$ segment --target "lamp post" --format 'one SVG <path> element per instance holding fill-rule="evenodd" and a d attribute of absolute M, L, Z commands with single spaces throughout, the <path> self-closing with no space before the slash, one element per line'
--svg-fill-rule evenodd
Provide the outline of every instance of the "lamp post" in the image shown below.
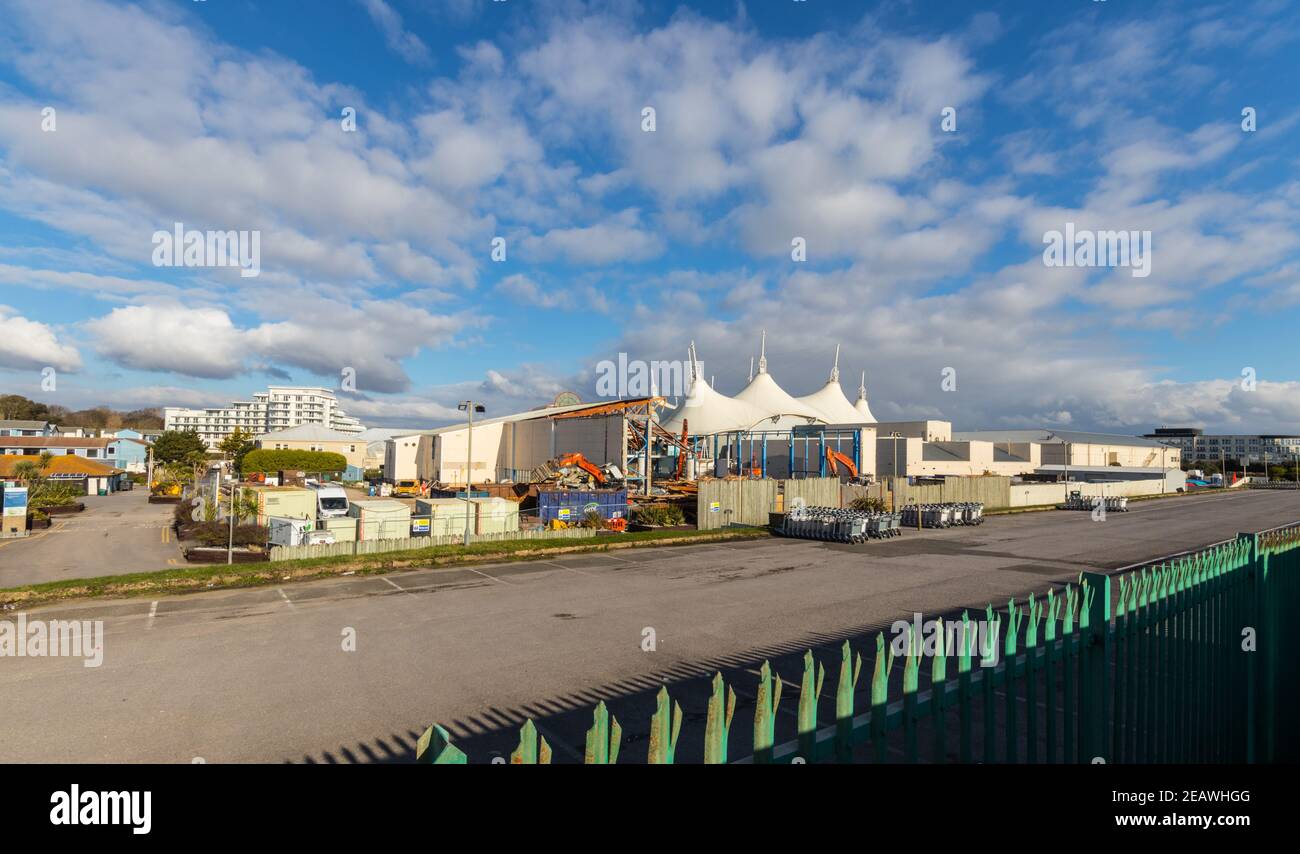
<path fill-rule="evenodd" d="M 229 515 L 228 526 L 228 544 L 227 565 L 233 565 L 233 533 L 235 525 L 235 498 L 236 490 L 233 478 L 229 488 L 231 494 L 228 515 Z M 218 473 L 218 484 L 220 475 Z"/>
<path fill-rule="evenodd" d="M 473 418 L 474 412 L 485 413 L 485 407 L 472 401 L 464 401 L 457 408 L 467 413 L 468 425 L 467 442 L 466 483 L 466 506 L 467 510 L 464 540 L 464 545 L 469 547 L 471 538 L 472 515 L 473 507 L 471 499 L 472 465 L 472 438 Z"/>

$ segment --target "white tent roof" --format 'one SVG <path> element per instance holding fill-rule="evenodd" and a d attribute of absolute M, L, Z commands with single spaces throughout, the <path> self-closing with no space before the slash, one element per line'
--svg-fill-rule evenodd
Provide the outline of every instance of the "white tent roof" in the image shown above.
<path fill-rule="evenodd" d="M 765 332 L 764 332 L 758 367 L 758 373 L 753 376 L 749 384 L 734 398 L 752 406 L 769 417 L 787 415 L 811 418 L 821 421 L 825 420 L 823 413 L 790 395 L 781 388 L 767 371 L 767 361 L 765 355 Z"/>
<path fill-rule="evenodd" d="M 816 422 L 832 424 L 877 423 L 866 402 L 864 385 L 860 390 L 858 403 L 850 404 L 839 383 L 838 347 L 836 353 L 836 363 L 826 384 L 812 394 L 796 398 L 781 388 L 767 370 L 764 340 L 757 371 L 743 390 L 733 397 L 717 392 L 700 375 L 693 345 L 691 350 L 692 384 L 683 404 L 668 414 L 662 426 L 672 433 L 680 433 L 684 419 L 690 434 L 701 435 L 758 429 L 786 429 L 792 426 Z"/>
<path fill-rule="evenodd" d="M 686 399 L 663 423 L 663 427 L 670 432 L 676 434 L 681 432 L 683 419 L 691 435 L 704 435 L 750 429 L 753 425 L 766 417 L 766 413 L 749 404 L 719 393 L 706 383 L 702 377 L 695 376 Z"/>
<path fill-rule="evenodd" d="M 800 402 L 821 413 L 824 421 L 830 424 L 845 424 L 861 422 L 862 417 L 858 410 L 848 401 L 839 384 L 839 370 L 838 366 L 839 348 L 837 344 L 834 363 L 827 383 L 816 392 L 797 398 Z"/>
<path fill-rule="evenodd" d="M 857 401 L 853 404 L 854 408 L 860 415 L 864 422 L 876 423 L 878 421 L 871 412 L 867 401 L 865 385 L 865 370 L 862 375 L 862 379 L 859 390 L 859 395 Z"/>

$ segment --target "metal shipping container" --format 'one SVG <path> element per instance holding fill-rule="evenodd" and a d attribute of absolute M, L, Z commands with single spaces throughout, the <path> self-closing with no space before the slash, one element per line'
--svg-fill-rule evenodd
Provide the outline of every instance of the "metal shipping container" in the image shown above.
<path fill-rule="evenodd" d="M 430 516 L 429 535 L 438 537 L 465 533 L 467 506 L 463 499 L 445 498 L 432 498 L 430 499 L 416 499 L 414 516 Z"/>
<path fill-rule="evenodd" d="M 596 510 L 604 519 L 625 518 L 628 511 L 626 490 L 547 490 L 538 492 L 538 508 L 540 519 L 544 524 L 556 519 L 572 524 L 581 521 L 589 510 Z"/>

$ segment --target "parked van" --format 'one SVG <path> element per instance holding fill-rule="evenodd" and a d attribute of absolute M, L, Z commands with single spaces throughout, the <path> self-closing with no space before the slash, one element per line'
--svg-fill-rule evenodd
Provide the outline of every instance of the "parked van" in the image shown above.
<path fill-rule="evenodd" d="M 307 482 L 307 486 L 316 492 L 317 517 L 322 519 L 344 517 L 348 515 L 349 503 L 346 491 L 340 486 L 311 480 Z"/>

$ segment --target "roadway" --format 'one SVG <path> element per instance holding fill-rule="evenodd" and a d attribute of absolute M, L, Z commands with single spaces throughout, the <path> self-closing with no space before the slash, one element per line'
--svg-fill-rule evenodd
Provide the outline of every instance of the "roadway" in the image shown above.
<path fill-rule="evenodd" d="M 777 739 L 792 737 L 802 650 L 812 645 L 827 665 L 827 692 L 834 689 L 838 644 L 846 638 L 866 654 L 874 632 L 896 620 L 1000 603 L 1076 579 L 1080 571 L 1113 569 L 1251 531 L 1300 520 L 1300 494 L 1257 491 L 1142 503 L 1097 523 L 1088 512 L 1053 512 L 991 517 L 982 527 L 907 533 L 897 539 L 853 546 L 778 539 L 567 556 L 547 560 L 422 570 L 148 600 L 71 603 L 32 610 L 28 619 L 103 619 L 106 629 L 103 665 L 87 669 L 76 659 L 0 658 L 0 762 L 64 761 L 155 762 L 381 762 L 410 760 L 418 733 L 436 719 L 479 762 L 510 751 L 523 716 L 536 716 L 562 762 L 579 756 L 593 703 L 604 697 L 625 728 L 624 758 L 643 762 L 651 696 L 667 682 L 687 713 L 679 758 L 698 758 L 708 675 L 720 668 L 741 696 L 731 743 L 748 744 L 754 674 L 765 657 L 787 681 Z M 655 650 L 642 651 L 646 628 L 655 632 Z M 356 651 L 343 649 L 354 632 Z M 823 718 L 835 704 L 822 702 Z"/>
<path fill-rule="evenodd" d="M 50 528 L 33 532 L 25 538 L 0 541 L 0 588 L 77 578 L 86 578 L 147 569 L 164 569 L 184 562 L 170 526 L 173 519 L 173 504 L 148 504 L 148 490 L 140 488 L 103 496 L 87 496 L 81 499 L 87 507 L 82 513 L 52 516 L 53 524 Z"/>

